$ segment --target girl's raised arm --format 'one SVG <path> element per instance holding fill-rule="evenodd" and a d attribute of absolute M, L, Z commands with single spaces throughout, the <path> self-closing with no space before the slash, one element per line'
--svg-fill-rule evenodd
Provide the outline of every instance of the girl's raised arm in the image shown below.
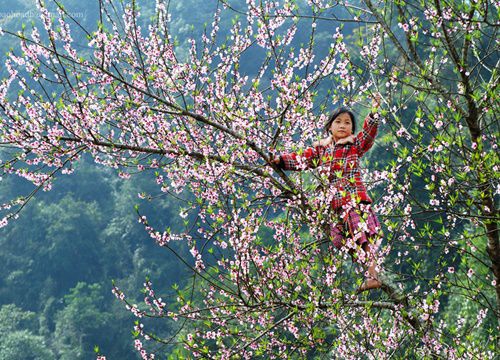
<path fill-rule="evenodd" d="M 380 105 L 381 97 L 378 93 L 373 97 L 372 104 L 372 112 L 365 118 L 362 131 L 357 134 L 356 139 L 356 143 L 360 150 L 360 157 L 371 148 L 373 144 L 378 131 L 379 120 L 379 116 L 377 112 Z"/>
<path fill-rule="evenodd" d="M 310 147 L 298 152 L 286 153 L 276 157 L 273 157 L 272 162 L 274 163 L 284 170 L 288 170 L 299 171 L 314 168 L 320 165 L 321 161 L 321 156 L 324 151 L 324 147 L 320 145 L 314 147 Z"/>

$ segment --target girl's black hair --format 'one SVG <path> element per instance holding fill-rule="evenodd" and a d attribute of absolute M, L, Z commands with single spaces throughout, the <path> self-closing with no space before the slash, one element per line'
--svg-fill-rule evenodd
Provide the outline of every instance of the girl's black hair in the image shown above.
<path fill-rule="evenodd" d="M 350 116 L 352 124 L 352 131 L 354 135 L 356 131 L 356 126 L 355 115 L 349 109 L 345 108 L 340 108 L 336 110 L 330 115 L 329 120 L 325 123 L 324 130 L 327 134 L 331 125 L 336 118 L 343 113 L 347 113 Z"/>

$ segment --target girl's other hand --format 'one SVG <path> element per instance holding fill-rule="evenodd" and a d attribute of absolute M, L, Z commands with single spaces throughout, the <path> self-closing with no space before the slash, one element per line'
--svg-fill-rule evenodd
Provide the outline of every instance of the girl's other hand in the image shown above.
<path fill-rule="evenodd" d="M 380 107 L 381 101 L 381 97 L 380 93 L 375 93 L 372 100 L 372 107 L 375 111 Z"/>
<path fill-rule="evenodd" d="M 269 154 L 270 163 L 277 165 L 280 163 L 280 156 L 273 155 L 275 154 L 271 152 Z"/>

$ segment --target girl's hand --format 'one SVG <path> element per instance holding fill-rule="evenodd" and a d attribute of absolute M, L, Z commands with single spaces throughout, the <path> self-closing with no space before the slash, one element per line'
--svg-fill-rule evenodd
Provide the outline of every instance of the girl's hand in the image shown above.
<path fill-rule="evenodd" d="M 279 165 L 280 161 L 280 156 L 273 155 L 275 154 L 271 152 L 269 154 L 270 163 L 274 164 L 275 165 Z"/>
<path fill-rule="evenodd" d="M 377 111 L 380 106 L 381 102 L 381 97 L 380 93 L 375 93 L 372 100 L 372 109 L 376 111 Z"/>

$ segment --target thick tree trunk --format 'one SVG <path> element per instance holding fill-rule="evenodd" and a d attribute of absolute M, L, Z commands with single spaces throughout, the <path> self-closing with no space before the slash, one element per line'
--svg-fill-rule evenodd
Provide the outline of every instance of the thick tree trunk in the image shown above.
<path fill-rule="evenodd" d="M 492 269 L 496 282 L 495 286 L 497 299 L 497 308 L 496 315 L 500 323 L 500 246 L 498 228 L 498 213 L 496 205 L 490 189 L 488 189 L 488 195 L 483 200 L 483 209 L 484 215 L 492 219 L 487 219 L 485 226 L 488 240 L 487 252 L 492 263 L 491 269 Z"/>
<path fill-rule="evenodd" d="M 491 262 L 491 269 L 494 275 L 497 305 L 496 312 L 497 319 L 500 325 L 500 246 L 498 228 L 498 209 L 495 200 L 493 187 L 489 178 L 479 182 L 479 189 L 481 189 L 481 202 L 482 206 L 479 212 L 485 219 L 484 224 L 488 241 L 486 250 Z M 477 108 L 471 97 L 467 96 L 468 105 L 470 114 L 466 120 L 471 136 L 472 141 L 478 143 L 481 139 L 481 131 L 479 125 Z M 483 166 L 478 166 L 477 171 L 478 178 L 481 179 L 482 174 L 486 173 L 486 169 L 483 169 Z"/>

